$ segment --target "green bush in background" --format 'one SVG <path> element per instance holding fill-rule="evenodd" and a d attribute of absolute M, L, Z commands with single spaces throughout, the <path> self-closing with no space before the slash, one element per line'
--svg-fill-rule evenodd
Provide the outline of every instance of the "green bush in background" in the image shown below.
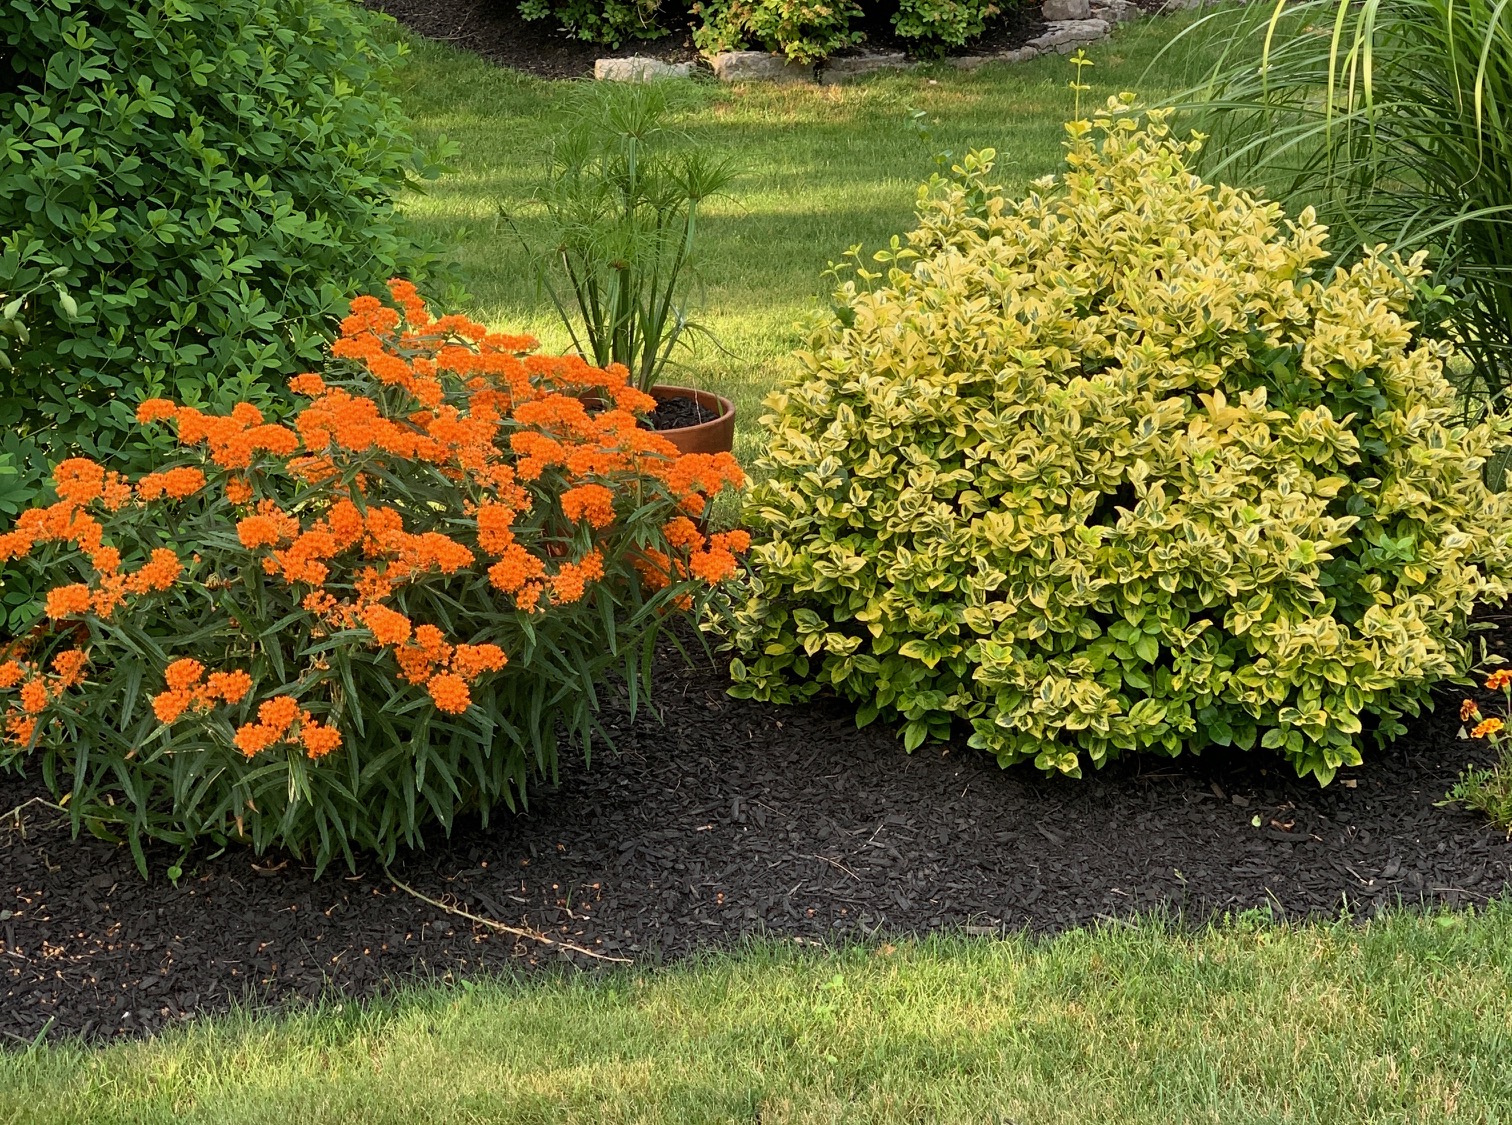
<path fill-rule="evenodd" d="M 1466 620 L 1480 600 L 1501 601 L 1512 573 L 1512 498 L 1486 489 L 1481 470 L 1512 424 L 1497 415 L 1469 428 L 1443 371 L 1448 345 L 1415 338 L 1405 314 L 1423 265 L 1367 256 L 1355 269 L 1314 273 L 1326 235 L 1308 211 L 1289 221 L 1278 205 L 1205 184 L 1186 167 L 1193 145 L 1172 139 L 1156 114 L 1142 127 L 1122 97 L 1096 120 L 1072 124 L 1067 171 L 1014 204 L 992 183 L 990 154 L 969 158 L 955 180 L 921 196 L 919 228 L 878 258 L 888 266 L 840 289 L 836 319 L 816 329 L 798 375 L 772 395 L 764 481 L 751 492 L 746 517 L 768 528 L 754 550 L 750 598 L 738 612 L 736 694 L 792 702 L 829 687 L 859 704 L 858 721 L 901 720 L 908 749 L 969 723 L 973 746 L 1071 775 L 1126 752 L 1265 746 L 1325 783 L 1341 765 L 1357 764 L 1367 721 L 1383 739 L 1470 658 Z"/>
<path fill-rule="evenodd" d="M 442 154 L 418 147 L 385 83 L 401 52 L 365 35 L 366 18 L 334 0 L 11 0 L 0 8 L 0 292 L 26 292 L 55 271 L 78 305 L 65 316 L 51 288 L 39 291 L 27 343 L 9 348 L 12 367 L 0 374 L 0 418 L 6 454 L 31 470 L 20 491 L 33 493 L 47 464 L 75 450 L 127 468 L 151 453 L 131 431 L 137 401 L 160 394 L 192 402 L 263 401 L 281 394 L 282 380 L 317 361 L 333 319 L 353 292 L 365 292 L 395 274 L 424 277 L 434 256 L 411 243 L 392 207 L 393 192 L 435 172 Z"/>

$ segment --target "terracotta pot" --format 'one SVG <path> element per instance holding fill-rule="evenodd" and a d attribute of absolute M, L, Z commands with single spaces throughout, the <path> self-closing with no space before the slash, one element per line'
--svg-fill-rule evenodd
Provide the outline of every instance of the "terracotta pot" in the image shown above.
<path fill-rule="evenodd" d="M 674 398 L 690 398 L 706 409 L 718 413 L 718 418 L 696 425 L 656 431 L 659 435 L 668 439 L 683 453 L 715 453 L 733 451 L 735 413 L 732 401 L 711 392 L 685 387 L 665 385 L 653 385 L 648 392 L 659 401 Z"/>

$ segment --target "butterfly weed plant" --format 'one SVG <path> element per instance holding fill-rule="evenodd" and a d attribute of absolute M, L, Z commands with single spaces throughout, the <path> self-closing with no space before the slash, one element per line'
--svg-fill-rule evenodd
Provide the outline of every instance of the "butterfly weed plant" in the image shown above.
<path fill-rule="evenodd" d="M 321 867 L 366 849 L 384 861 L 462 812 L 519 806 L 531 776 L 555 771 L 559 727 L 590 747 L 605 683 L 618 673 L 633 709 L 649 687 L 651 643 L 663 626 L 697 607 L 734 573 L 744 533 L 703 534 L 693 523 L 711 496 L 743 479 L 731 455 L 684 455 L 636 421 L 655 401 L 628 384 L 624 367 L 594 368 L 580 358 L 537 355 L 531 338 L 498 334 L 458 316 L 432 317 L 409 283 L 394 282 L 392 303 L 355 299 L 325 371 L 290 380 L 303 404 L 282 424 L 245 402 L 221 414 L 155 397 L 136 407 L 138 425 L 168 432 L 180 452 L 165 467 L 133 479 L 84 457 L 56 465 L 51 502 L 25 511 L 0 539 L 2 573 L 25 570 L 43 580 L 31 627 L 0 644 L 0 717 L 5 765 L 38 770 L 80 829 L 129 842 L 145 872 L 144 839 L 188 847 L 200 840 L 285 848 Z"/>

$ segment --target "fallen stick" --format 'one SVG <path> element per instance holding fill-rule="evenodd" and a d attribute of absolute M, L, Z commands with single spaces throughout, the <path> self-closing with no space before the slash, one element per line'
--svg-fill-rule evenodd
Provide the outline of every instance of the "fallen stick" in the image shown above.
<path fill-rule="evenodd" d="M 630 965 L 632 959 L 600 953 L 572 943 L 558 940 L 543 933 L 507 925 L 492 919 L 482 917 L 452 906 L 420 893 L 395 877 L 385 865 L 384 871 L 386 876 L 396 887 L 421 901 L 459 917 L 504 933 L 553 946 L 599 960 Z"/>

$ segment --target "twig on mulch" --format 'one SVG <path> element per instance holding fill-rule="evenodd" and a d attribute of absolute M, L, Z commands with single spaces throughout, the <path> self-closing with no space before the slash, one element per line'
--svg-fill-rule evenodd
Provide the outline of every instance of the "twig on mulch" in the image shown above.
<path fill-rule="evenodd" d="M 631 959 L 600 953 L 572 943 L 555 939 L 543 933 L 515 927 L 473 914 L 420 893 L 398 879 L 385 866 L 384 873 L 394 886 L 423 902 L 454 915 L 501 932 L 580 954 L 592 958 L 605 961 L 626 964 L 632 963 Z"/>
<path fill-rule="evenodd" d="M 10 822 L 19 830 L 23 829 L 20 815 L 29 805 L 40 804 L 60 812 L 68 812 L 64 806 L 38 796 L 28 800 L 0 815 L 0 822 Z"/>

